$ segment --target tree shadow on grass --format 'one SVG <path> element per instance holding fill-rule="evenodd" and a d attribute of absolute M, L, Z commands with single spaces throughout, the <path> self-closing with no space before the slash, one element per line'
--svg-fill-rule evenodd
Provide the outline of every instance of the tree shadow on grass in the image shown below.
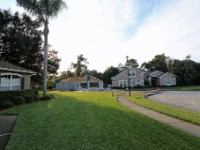
<path fill-rule="evenodd" d="M 198 149 L 200 146 L 200 142 L 199 138 L 194 137 L 172 128 L 171 127 L 156 121 L 126 108 L 120 104 L 113 98 L 107 99 L 90 97 L 85 97 L 83 95 L 78 98 L 74 96 L 57 96 L 57 100 L 43 102 L 8 110 L 4 113 L 18 113 L 19 117 L 11 139 L 7 147 L 9 149 L 121 149 L 188 149 Z"/>

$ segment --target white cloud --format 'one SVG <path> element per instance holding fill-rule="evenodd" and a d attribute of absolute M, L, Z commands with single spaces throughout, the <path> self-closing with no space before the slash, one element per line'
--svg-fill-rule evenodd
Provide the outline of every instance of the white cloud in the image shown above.
<path fill-rule="evenodd" d="M 124 63 L 126 56 L 137 59 L 140 63 L 151 60 L 156 54 L 164 53 L 169 56 L 174 58 L 183 59 L 186 55 L 191 54 L 193 59 L 200 62 L 200 22 L 199 18 L 200 14 L 200 0 L 181 0 L 177 1 L 171 0 L 162 1 L 151 8 L 153 12 L 148 12 L 149 4 L 146 4 L 146 1 L 136 0 L 78 0 L 66 0 L 69 9 L 63 11 L 54 19 L 50 21 L 50 29 L 49 42 L 55 49 L 59 51 L 59 54 L 62 59 L 61 66 L 61 70 L 66 70 L 71 63 L 76 61 L 76 56 L 82 54 L 89 60 L 89 69 L 96 69 L 99 71 L 104 71 L 109 65 L 117 66 L 120 62 Z M 0 0 L 3 10 L 9 6 L 11 7 L 12 12 L 20 9 L 16 6 L 16 2 L 13 0 L 9 3 L 3 0 Z M 142 12 L 147 13 L 146 18 L 138 18 Z M 133 36 L 130 30 L 137 30 Z M 129 36 L 128 41 L 123 37 Z"/>
<path fill-rule="evenodd" d="M 137 59 L 141 62 L 150 60 L 157 54 L 165 53 L 167 55 L 173 58 L 183 59 L 186 55 L 191 54 L 193 58 L 199 61 L 200 51 L 200 43 L 197 41 L 200 41 L 200 22 L 199 18 L 200 14 L 200 2 L 196 0 L 191 1 L 183 0 L 173 4 L 167 6 L 163 11 L 155 12 L 153 16 L 151 16 L 145 24 L 139 29 L 137 33 L 127 44 L 127 48 L 130 52 L 132 48 L 135 50 L 131 53 L 133 57 Z"/>
<path fill-rule="evenodd" d="M 133 9 L 131 9 L 130 1 L 125 1 L 122 5 L 121 1 L 104 1 L 85 0 L 87 1 L 73 0 L 75 1 L 69 1 L 68 4 L 69 9 L 56 19 L 52 21 L 50 28 L 50 41 L 55 48 L 59 50 L 60 55 L 62 58 L 61 70 L 65 69 L 69 66 L 71 62 L 75 62 L 77 55 L 82 54 L 89 60 L 89 68 L 103 71 L 107 66 L 113 65 L 117 65 L 121 59 L 125 59 L 121 40 L 122 33 L 119 31 L 126 26 L 130 25 Z"/>

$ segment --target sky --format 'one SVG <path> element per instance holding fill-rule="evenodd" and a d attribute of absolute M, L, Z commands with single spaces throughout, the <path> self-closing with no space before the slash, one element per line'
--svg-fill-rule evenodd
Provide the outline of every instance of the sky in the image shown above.
<path fill-rule="evenodd" d="M 150 61 L 155 55 L 165 53 L 165 55 L 175 59 L 184 59 L 187 55 L 191 55 L 191 59 L 200 63 L 200 0 L 119 0 L 65 0 L 68 8 L 64 10 L 55 18 L 50 21 L 50 25 L 49 44 L 52 45 L 52 49 L 58 50 L 61 61 L 59 72 L 64 71 L 71 68 L 70 64 L 76 61 L 78 55 L 83 54 L 88 61 L 88 69 L 94 69 L 102 72 L 111 65 L 117 67 L 119 63 L 125 63 L 127 57 L 137 59 L 139 64 Z M 0 0 L 0 9 L 10 9 L 13 14 L 15 11 L 24 12 L 23 8 L 16 6 L 15 0 Z"/>

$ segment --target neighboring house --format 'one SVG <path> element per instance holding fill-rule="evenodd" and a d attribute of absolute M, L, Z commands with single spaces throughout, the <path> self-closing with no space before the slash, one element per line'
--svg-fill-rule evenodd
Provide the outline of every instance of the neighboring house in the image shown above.
<path fill-rule="evenodd" d="M 164 73 L 160 71 L 156 71 L 152 72 L 147 71 L 137 68 L 131 68 L 130 66 L 129 71 L 127 69 L 123 71 L 115 76 L 111 78 L 112 82 L 112 86 L 115 87 L 122 87 L 124 88 L 130 86 L 130 87 L 143 86 L 169 86 L 176 85 L 176 76 L 170 73 Z M 130 84 L 130 85 L 127 84 L 131 83 Z"/>
<path fill-rule="evenodd" d="M 59 83 L 56 83 L 56 89 L 59 90 L 94 90 L 103 89 L 103 81 L 99 79 L 92 76 L 88 76 L 86 75 L 82 77 L 69 77 L 71 78 L 61 80 Z"/>
<path fill-rule="evenodd" d="M 149 85 L 152 86 L 172 86 L 176 85 L 176 77 L 178 77 L 168 72 L 164 73 L 160 71 L 156 70 L 158 71 L 155 71 L 153 72 L 148 75 L 147 76 L 148 82 L 149 80 Z"/>
<path fill-rule="evenodd" d="M 6 62 L 2 60 L 0 60 L 0 91 L 18 90 L 25 89 L 29 89 L 30 87 L 30 75 L 34 74 L 36 73 L 29 70 L 23 68 L 10 63 Z"/>

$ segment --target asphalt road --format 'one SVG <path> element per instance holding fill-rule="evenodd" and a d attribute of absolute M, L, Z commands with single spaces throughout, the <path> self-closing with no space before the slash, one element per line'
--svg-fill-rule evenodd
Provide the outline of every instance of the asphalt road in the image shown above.
<path fill-rule="evenodd" d="M 148 97 L 148 99 L 161 103 L 162 103 L 170 105 L 180 108 L 182 108 L 198 112 L 200 112 L 200 91 L 163 91 L 159 94 L 156 94 Z"/>

